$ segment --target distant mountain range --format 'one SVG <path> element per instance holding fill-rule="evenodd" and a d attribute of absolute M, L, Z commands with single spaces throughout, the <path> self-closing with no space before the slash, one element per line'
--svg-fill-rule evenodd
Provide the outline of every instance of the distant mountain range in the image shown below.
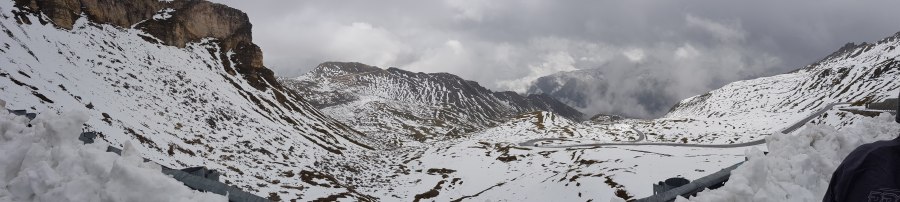
<path fill-rule="evenodd" d="M 745 117 L 751 120 L 773 118 L 769 115 L 782 115 L 807 112 L 827 104 L 837 102 L 854 102 L 859 105 L 895 97 L 900 86 L 900 52 L 897 48 L 900 44 L 900 32 L 874 43 L 848 44 L 821 60 L 815 63 L 786 74 L 735 82 L 704 94 L 685 99 L 673 107 L 665 117 L 693 118 L 712 117 Z"/>
<path fill-rule="evenodd" d="M 327 62 L 319 65 L 310 72 L 297 78 L 281 78 L 281 83 L 293 90 L 327 114 L 353 126 L 364 132 L 382 134 L 408 134 L 403 136 L 419 141 L 436 138 L 456 137 L 495 125 L 518 114 L 537 111 L 549 111 L 572 120 L 583 120 L 584 114 L 548 96 L 535 94 L 525 96 L 512 92 L 493 92 L 473 81 L 465 80 L 449 73 L 415 73 L 396 68 L 383 69 L 359 63 Z"/>
<path fill-rule="evenodd" d="M 860 105 L 896 96 L 900 86 L 900 33 L 871 44 L 850 44 L 816 63 L 786 74 L 729 83 L 722 88 L 679 101 L 662 119 L 635 119 L 611 114 L 588 116 L 577 109 L 590 107 L 589 99 L 596 95 L 577 90 L 610 88 L 603 73 L 587 70 L 560 74 L 539 79 L 529 95 L 491 91 L 472 81 L 448 73 L 415 73 L 396 68 L 385 69 L 352 62 L 326 62 L 298 78 L 279 78 L 262 64 L 262 50 L 253 43 L 249 19 L 243 12 L 220 4 L 190 0 L 72 1 L 0 0 L 0 71 L 0 97 L 9 108 L 49 114 L 78 109 L 91 115 L 83 130 L 100 132 L 96 143 L 119 147 L 131 141 L 143 158 L 173 168 L 204 166 L 222 172 L 222 182 L 275 201 L 309 200 L 390 201 L 415 200 L 608 201 L 612 197 L 632 199 L 652 194 L 651 183 L 673 176 L 695 178 L 744 160 L 747 147 L 726 149 L 648 146 L 589 146 L 570 148 L 542 148 L 529 146 L 526 142 L 550 145 L 647 142 L 654 143 L 730 144 L 751 142 L 764 138 L 831 103 L 850 102 Z M 840 127 L 879 112 L 860 113 L 838 108 L 813 119 L 811 123 Z"/>

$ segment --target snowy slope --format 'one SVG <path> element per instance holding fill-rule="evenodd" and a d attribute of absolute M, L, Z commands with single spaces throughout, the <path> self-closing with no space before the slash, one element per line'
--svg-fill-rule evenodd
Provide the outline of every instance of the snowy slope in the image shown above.
<path fill-rule="evenodd" d="M 265 197 L 279 197 L 283 199 L 327 197 L 333 195 L 348 197 L 365 197 L 344 186 L 330 174 L 358 168 L 351 156 L 370 149 L 356 141 L 365 139 L 362 135 L 326 116 L 274 83 L 267 83 L 243 72 L 236 58 L 247 57 L 230 50 L 223 50 L 223 42 L 212 38 L 188 42 L 183 48 L 160 44 L 152 35 L 140 30 L 90 22 L 83 16 L 77 19 L 70 30 L 44 23 L 52 21 L 44 15 L 34 15 L 15 7 L 12 1 L 0 1 L 0 59 L 0 93 L 8 108 L 50 113 L 72 110 L 86 111 L 90 117 L 84 125 L 85 130 L 102 132 L 100 138 L 112 145 L 121 148 L 125 142 L 132 142 L 143 157 L 169 167 L 206 166 L 223 172 L 222 181 Z M 353 165 L 331 168 L 346 161 Z M 169 18 L 149 18 L 141 23 Z M 178 11 L 169 14 L 177 17 Z"/>
<path fill-rule="evenodd" d="M 854 114 L 852 109 L 861 109 L 865 103 L 878 102 L 890 97 L 896 97 L 900 84 L 900 51 L 895 48 L 900 45 L 900 33 L 871 44 L 865 43 L 858 45 L 849 44 L 820 61 L 796 71 L 774 76 L 735 82 L 710 92 L 685 99 L 673 107 L 664 117 L 650 120 L 623 120 L 636 125 L 637 129 L 646 132 L 650 141 L 671 142 L 728 144 L 746 142 L 760 139 L 777 132 L 832 103 L 852 103 L 852 106 L 838 106 L 839 110 L 831 110 L 812 120 L 811 123 L 828 125 L 838 128 L 850 125 L 859 118 L 872 115 Z"/>
<path fill-rule="evenodd" d="M 851 102 L 854 106 L 830 111 L 814 119 L 803 129 L 790 135 L 775 135 L 766 138 L 768 145 L 768 156 L 759 151 L 748 151 L 749 161 L 732 172 L 731 180 L 721 189 L 701 193 L 690 201 L 821 201 L 833 172 L 847 154 L 860 145 L 868 143 L 896 138 L 899 129 L 891 114 L 868 111 L 862 112 L 864 104 L 895 97 L 900 86 L 900 63 L 898 59 L 900 51 L 895 48 L 900 44 L 900 33 L 874 43 L 848 44 L 820 61 L 791 73 L 732 83 L 720 89 L 684 100 L 673 108 L 666 117 L 670 119 L 722 119 L 741 126 L 738 130 L 749 128 L 766 130 L 776 128 L 785 121 L 796 120 L 824 105 L 837 102 Z"/>
<path fill-rule="evenodd" d="M 191 24 L 187 15 L 214 16 L 221 12 L 203 13 L 195 7 L 204 1 L 177 1 L 133 0 L 151 5 L 152 12 L 124 17 L 136 23 L 97 23 L 86 19 L 117 19 L 113 16 L 96 15 L 88 5 L 67 27 L 61 14 L 40 15 L 6 0 L 0 2 L 0 99 L 8 101 L 7 107 L 51 114 L 78 109 L 89 114 L 83 129 L 102 132 L 101 140 L 119 148 L 132 141 L 140 156 L 170 167 L 206 166 L 224 172 L 223 181 L 265 197 L 283 200 L 413 200 L 606 201 L 612 198 L 633 198 L 651 195 L 651 183 L 678 175 L 693 179 L 744 160 L 746 148 L 707 148 L 656 146 L 618 146 L 563 148 L 522 147 L 520 143 L 539 138 L 567 138 L 552 145 L 600 142 L 742 143 L 765 137 L 832 102 L 873 101 L 897 94 L 897 36 L 872 44 L 848 47 L 818 63 L 792 73 L 735 83 L 709 93 L 684 100 L 664 118 L 650 120 L 609 118 L 578 122 L 583 115 L 550 97 L 490 91 L 470 81 L 448 74 L 413 73 L 394 68 L 382 69 L 355 63 L 324 63 L 307 75 L 295 79 L 267 80 L 272 76 L 249 40 L 247 22 L 232 27 L 242 35 L 214 32 L 208 36 L 182 36 L 170 25 Z M 867 119 L 836 108 L 812 122 L 842 127 Z M 227 19 L 242 19 L 240 14 L 231 13 Z M 202 9 L 231 9 L 220 5 Z M 765 144 L 751 147 L 766 151 Z M 285 91 L 288 86 L 299 93 Z"/>
<path fill-rule="evenodd" d="M 773 136 L 768 139 L 769 154 L 765 154 L 757 150 L 748 152 L 749 161 L 733 171 L 729 183 L 720 189 L 702 192 L 690 201 L 822 201 L 833 173 L 847 155 L 862 144 L 895 139 L 900 131 L 900 125 L 896 124 L 893 116 L 883 115 L 875 118 L 864 118 L 850 125 L 839 130 L 829 126 L 814 126 L 798 132 L 796 136 Z M 688 201 L 683 199 L 677 201 Z"/>
<path fill-rule="evenodd" d="M 500 123 L 517 114 L 536 111 L 550 111 L 573 120 L 581 120 L 583 115 L 579 112 L 549 97 L 541 95 L 522 96 L 512 92 L 493 92 L 472 81 L 465 80 L 454 75 L 443 73 L 415 73 L 395 68 L 382 69 L 358 63 L 327 62 L 320 65 L 310 72 L 298 78 L 280 80 L 287 87 L 295 90 L 325 113 L 353 126 L 363 132 L 377 134 L 392 133 L 403 133 L 417 141 L 459 136 Z"/>
<path fill-rule="evenodd" d="M 860 104 L 895 97 L 900 86 L 900 49 L 895 48 L 900 44 L 900 33 L 871 44 L 865 43 L 859 45 L 849 44 L 819 62 L 793 72 L 779 75 L 731 83 L 719 89 L 683 100 L 668 113 L 664 118 L 723 119 L 731 119 L 733 124 L 757 125 L 756 128 L 768 128 L 775 127 L 780 123 L 788 122 L 818 109 L 827 104 L 841 102 L 855 102 Z"/>
<path fill-rule="evenodd" d="M 592 126 L 573 122 L 548 112 L 537 112 L 522 115 L 510 121 L 493 128 L 478 132 L 469 137 L 434 145 L 419 154 L 414 155 L 404 162 L 405 172 L 397 175 L 397 184 L 388 191 L 399 199 L 419 198 L 437 201 L 452 201 L 464 199 L 479 201 L 489 200 L 494 201 L 607 201 L 611 198 L 629 198 L 644 197 L 652 194 L 651 183 L 679 175 L 693 179 L 716 171 L 720 168 L 742 161 L 745 148 L 727 148 L 719 149 L 652 146 L 614 146 L 598 148 L 591 147 L 559 149 L 520 146 L 519 143 L 536 138 L 573 138 L 573 142 L 586 141 L 612 142 L 637 139 L 627 124 Z"/>
<path fill-rule="evenodd" d="M 408 187 L 419 190 L 417 196 L 440 200 L 457 199 L 535 201 L 608 200 L 612 198 L 639 198 L 651 195 L 651 184 L 670 177 L 681 176 L 694 179 L 744 160 L 746 150 L 751 149 L 751 157 L 765 159 L 752 161 L 739 169 L 751 183 L 747 186 L 739 183 L 703 201 L 724 201 L 757 197 L 764 202 L 770 196 L 777 201 L 814 201 L 826 180 L 822 176 L 829 175 L 838 160 L 856 145 L 886 138 L 883 134 L 896 134 L 896 127 L 883 121 L 875 121 L 885 127 L 874 127 L 869 114 L 852 112 L 863 107 L 841 105 L 815 118 L 795 136 L 777 132 L 832 103 L 847 102 L 866 103 L 896 96 L 899 83 L 896 58 L 900 52 L 894 48 L 900 43 L 895 35 L 876 43 L 844 48 L 819 63 L 787 74 L 732 83 L 720 89 L 682 101 L 665 117 L 651 120 L 631 119 L 600 119 L 578 123 L 556 118 L 550 113 L 526 114 L 496 127 L 478 132 L 471 137 L 430 148 L 406 165 L 413 171 L 406 180 L 435 185 L 431 189 Z M 631 127 L 646 134 L 645 142 L 720 144 L 744 143 L 767 137 L 772 143 L 734 148 L 704 148 L 657 146 L 625 146 L 583 147 L 551 149 L 519 146 L 521 142 L 541 138 L 566 138 L 562 140 L 546 141 L 555 146 L 600 142 L 622 142 L 636 139 Z M 856 138 L 846 137 L 872 129 L 870 137 Z M 799 184 L 797 189 L 780 188 L 777 184 Z M 762 158 L 759 151 L 771 151 L 779 153 Z M 795 191 L 800 191 L 791 199 L 784 195 Z M 771 175 L 779 178 L 758 178 L 757 175 Z M 805 184 L 798 180 L 811 180 L 816 183 Z M 790 170 L 819 170 L 813 173 Z M 821 158 L 826 165 L 814 163 Z M 835 132 L 833 127 L 847 132 Z M 815 145 L 809 149 L 802 145 Z M 841 148 L 830 149 L 829 145 Z"/>

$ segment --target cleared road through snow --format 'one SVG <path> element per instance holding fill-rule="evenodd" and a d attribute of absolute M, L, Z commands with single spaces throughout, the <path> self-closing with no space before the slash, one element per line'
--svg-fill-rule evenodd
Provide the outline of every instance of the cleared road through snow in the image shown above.
<path fill-rule="evenodd" d="M 731 148 L 757 145 L 765 143 L 765 138 L 749 142 L 733 144 L 697 144 L 675 143 L 664 143 L 640 142 L 646 139 L 646 135 L 640 131 L 633 128 L 639 134 L 639 139 L 635 141 L 606 143 L 589 143 L 566 145 L 535 145 L 539 142 L 550 141 L 564 141 L 572 139 L 560 138 L 541 138 L 529 140 L 525 142 L 519 143 L 519 146 L 550 148 L 562 148 L 585 147 L 618 146 L 641 146 L 645 145 L 654 146 L 665 146 L 688 147 L 715 148 Z M 831 103 L 812 114 L 786 128 L 781 131 L 783 133 L 789 133 L 798 129 L 814 118 L 817 117 L 838 105 L 844 105 L 850 103 Z"/>

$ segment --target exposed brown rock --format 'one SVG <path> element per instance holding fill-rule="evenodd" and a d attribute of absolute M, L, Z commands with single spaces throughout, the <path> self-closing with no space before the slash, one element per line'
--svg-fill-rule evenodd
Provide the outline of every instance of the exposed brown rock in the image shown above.
<path fill-rule="evenodd" d="M 246 14 L 236 9 L 231 8 L 224 5 L 203 1 L 174 1 L 169 7 L 165 7 L 153 10 L 150 15 L 143 19 L 149 19 L 137 25 L 137 28 L 144 30 L 165 42 L 166 44 L 180 47 L 184 47 L 185 43 L 196 41 L 209 37 L 221 40 L 225 50 L 231 50 L 237 47 L 241 43 L 252 43 L 251 27 L 252 27 Z M 152 15 L 164 8 L 170 8 L 175 9 L 171 18 L 163 20 L 155 20 L 151 19 Z M 155 0 L 143 0 L 146 1 L 157 1 Z M 261 60 L 259 66 L 261 66 Z"/>
<path fill-rule="evenodd" d="M 134 24 L 143 20 L 151 18 L 156 12 L 168 5 L 181 5 L 186 1 L 177 1 L 177 3 L 167 3 L 156 0 L 15 0 L 16 6 L 22 10 L 37 13 L 41 12 L 48 16 L 56 26 L 67 29 L 71 29 L 74 23 L 80 16 L 83 13 L 93 21 L 98 23 L 109 24 L 124 27 L 129 27 Z"/>
<path fill-rule="evenodd" d="M 56 26 L 63 29 L 72 29 L 75 22 L 82 14 L 94 23 L 111 25 L 127 28 L 132 27 L 143 30 L 161 40 L 164 44 L 183 48 L 187 43 L 200 41 L 205 38 L 215 38 L 224 52 L 231 51 L 235 53 L 225 64 L 234 64 L 236 70 L 240 73 L 256 88 L 262 90 L 269 86 L 280 88 L 275 79 L 274 73 L 263 65 L 263 56 L 259 47 L 252 43 L 252 26 L 247 15 L 241 11 L 227 6 L 202 0 L 178 0 L 167 2 L 156 0 L 15 0 L 15 4 L 20 10 L 36 14 L 42 13 L 48 17 L 50 22 L 41 19 L 41 23 L 52 23 Z M 167 7 L 175 10 L 168 19 L 153 19 L 154 15 Z M 21 23 L 32 23 L 26 19 Z"/>

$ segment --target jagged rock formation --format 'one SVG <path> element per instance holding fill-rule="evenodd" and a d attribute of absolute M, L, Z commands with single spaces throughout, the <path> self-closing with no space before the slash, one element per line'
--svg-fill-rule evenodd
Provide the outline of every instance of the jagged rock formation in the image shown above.
<path fill-rule="evenodd" d="M 626 200 L 645 197 L 653 194 L 650 183 L 673 176 L 695 179 L 745 160 L 746 150 L 759 146 L 728 149 L 642 146 L 600 147 L 588 149 L 540 149 L 517 147 L 516 143 L 539 138 L 575 138 L 556 141 L 541 140 L 542 144 L 576 145 L 594 137 L 603 143 L 618 138 L 627 140 L 628 136 L 618 136 L 632 128 L 646 135 L 644 142 L 698 143 L 729 144 L 750 142 L 758 140 L 797 122 L 828 104 L 836 102 L 853 102 L 857 107 L 830 110 L 807 123 L 838 128 L 871 115 L 853 112 L 866 103 L 896 96 L 900 86 L 900 48 L 900 33 L 873 44 L 848 46 L 819 62 L 791 73 L 737 82 L 711 92 L 685 99 L 663 118 L 648 120 L 633 119 L 613 120 L 608 117 L 598 116 L 596 121 L 574 123 L 558 119 L 554 120 L 546 113 L 528 114 L 496 127 L 478 132 L 469 139 L 449 147 L 433 147 L 410 164 L 452 171 L 440 178 L 436 176 L 431 178 L 440 194 L 430 199 L 451 200 L 462 198 L 486 199 L 494 197 L 509 200 L 571 201 L 596 199 L 605 200 L 615 195 Z M 827 127 L 799 133 L 815 137 L 801 143 L 788 143 L 806 147 L 810 144 L 820 144 L 820 135 L 834 133 Z M 556 191 L 533 194 L 511 191 L 533 188 Z M 880 117 L 879 121 L 868 120 L 863 122 L 891 124 Z M 417 179 L 430 179 L 421 173 Z M 465 182 L 463 186 L 457 186 L 456 181 Z M 661 176 L 659 172 L 672 172 Z M 892 132 L 879 129 L 875 132 Z M 763 155 L 757 149 L 755 155 Z"/>
<path fill-rule="evenodd" d="M 828 102 L 856 101 L 860 104 L 896 95 L 900 52 L 896 36 L 871 45 L 851 46 L 821 62 L 789 74 L 740 82 L 684 101 L 663 119 L 645 120 L 596 117 L 595 122 L 574 122 L 581 114 L 547 96 L 523 96 L 507 92 L 494 92 L 452 75 L 413 73 L 393 68 L 382 69 L 355 63 L 326 63 L 302 78 L 281 80 L 302 94 L 293 93 L 276 83 L 250 39 L 250 26 L 243 13 L 223 6 L 201 1 L 24 0 L 0 2 L 0 92 L 9 108 L 48 113 L 80 109 L 91 115 L 84 129 L 100 132 L 97 145 L 107 143 L 119 147 L 131 141 L 143 157 L 173 168 L 204 166 L 221 171 L 223 182 L 274 200 L 365 201 L 437 200 L 442 201 L 468 200 L 575 201 L 643 197 L 653 192 L 647 182 L 678 175 L 692 179 L 744 159 L 745 148 L 715 150 L 659 147 L 606 147 L 586 149 L 537 149 L 517 144 L 537 138 L 575 138 L 567 141 L 541 143 L 548 144 L 631 141 L 645 137 L 645 142 L 738 143 L 757 139 Z M 420 146 L 383 151 L 390 133 L 414 139 L 428 140 L 457 135 L 461 137 L 446 141 L 424 141 Z M 855 116 L 837 110 L 813 122 L 838 123 Z M 367 133 L 360 133 L 326 115 L 333 115 Z"/>
<path fill-rule="evenodd" d="M 674 106 L 661 120 L 682 120 L 695 123 L 706 122 L 728 124 L 726 134 L 740 140 L 727 140 L 726 143 L 756 139 L 775 133 L 780 130 L 831 103 L 851 103 L 855 106 L 861 107 L 867 103 L 876 102 L 896 96 L 900 83 L 900 55 L 900 34 L 896 34 L 874 43 L 848 44 L 818 62 L 789 73 L 774 76 L 734 82 L 712 91 L 685 99 Z M 849 125 L 862 116 L 854 116 L 853 109 L 826 113 L 814 119 L 812 123 L 827 124 L 837 128 Z M 722 137 L 723 131 L 709 134 L 676 136 L 670 138 L 685 138 L 689 140 Z M 699 131 L 698 127 L 689 127 L 684 129 L 651 131 L 657 133 L 671 133 L 685 129 Z M 656 126 L 665 125 L 673 129 L 678 127 L 671 123 L 663 123 L 657 120 Z M 696 126 L 705 127 L 715 126 L 704 123 Z"/>
<path fill-rule="evenodd" d="M 200 0 L 171 1 L 145 0 L 118 1 L 114 0 L 49 0 L 45 1 L 31 0 L 16 0 L 15 5 L 21 11 L 16 13 L 16 18 L 22 23 L 33 23 L 24 15 L 41 13 L 50 18 L 45 20 L 38 18 L 41 24 L 51 23 L 56 26 L 65 29 L 72 29 L 76 21 L 83 16 L 92 22 L 142 30 L 153 37 L 142 37 L 146 40 L 183 48 L 190 42 L 197 42 L 206 38 L 212 38 L 217 40 L 223 51 L 219 57 L 228 58 L 226 62 L 235 64 L 234 69 L 248 79 L 253 87 L 261 90 L 271 85 L 278 85 L 274 77 L 274 73 L 263 66 L 262 52 L 258 46 L 252 43 L 251 24 L 246 14 L 241 11 L 223 5 Z M 230 50 L 235 54 L 225 56 Z M 234 74 L 234 70 L 228 69 L 229 73 Z"/>
<path fill-rule="evenodd" d="M 49 113 L 72 110 L 86 111 L 92 116 L 85 125 L 85 130 L 101 132 L 97 140 L 119 148 L 131 141 L 143 157 L 172 168 L 204 166 L 223 172 L 222 182 L 274 200 L 306 199 L 310 200 L 348 198 L 352 200 L 368 200 L 373 198 L 357 192 L 350 186 L 357 178 L 348 177 L 373 165 L 357 159 L 370 150 L 368 137 L 323 114 L 292 92 L 284 90 L 274 79 L 272 72 L 262 65 L 261 51 L 251 42 L 250 25 L 245 14 L 233 8 L 204 1 L 110 0 L 62 0 L 56 1 L 0 0 L 0 61 L 0 93 L 9 108 Z"/>
<path fill-rule="evenodd" d="M 517 114 L 536 111 L 548 111 L 573 120 L 582 120 L 583 114 L 554 99 L 544 95 L 535 95 L 523 96 L 513 92 L 494 92 L 483 87 L 473 81 L 469 81 L 448 73 L 415 73 L 395 68 L 383 69 L 358 63 L 327 62 L 321 64 L 310 72 L 298 78 L 281 80 L 287 87 L 291 88 L 328 114 L 365 132 L 384 133 L 393 133 L 403 131 L 421 141 L 429 138 L 461 135 L 491 126 Z"/>

